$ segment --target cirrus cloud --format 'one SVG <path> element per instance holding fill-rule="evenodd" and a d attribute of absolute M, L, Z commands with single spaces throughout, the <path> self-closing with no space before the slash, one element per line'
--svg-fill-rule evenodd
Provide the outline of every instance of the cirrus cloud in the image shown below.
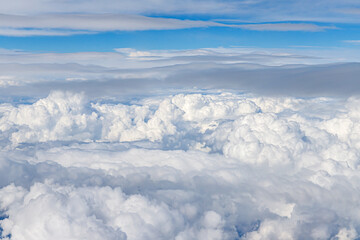
<path fill-rule="evenodd" d="M 22 15 L 12 15 L 0 14 L 0 35 L 9 36 L 64 36 L 80 34 L 94 34 L 99 32 L 114 31 L 128 31 L 151 30 L 160 30 L 179 29 L 207 27 L 222 27 L 239 28 L 258 31 L 312 31 L 322 31 L 326 29 L 332 29 L 335 27 L 325 26 L 319 26 L 315 24 L 291 23 L 246 24 L 228 24 L 212 21 L 188 20 L 182 20 L 174 18 L 149 17 L 137 15 L 111 14 L 53 14 L 24 16 Z"/>

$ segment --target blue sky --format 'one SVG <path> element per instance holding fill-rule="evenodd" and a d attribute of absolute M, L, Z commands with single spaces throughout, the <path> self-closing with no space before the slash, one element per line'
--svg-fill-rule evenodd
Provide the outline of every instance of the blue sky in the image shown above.
<path fill-rule="evenodd" d="M 112 51 L 116 48 L 134 48 L 142 50 L 167 49 L 187 49 L 229 47 L 278 48 L 310 47 L 321 48 L 359 48 L 360 32 L 360 2 L 351 0 L 341 1 L 299 1 L 295 0 L 289 1 L 250 0 L 244 1 L 196 1 L 190 0 L 179 3 L 179 1 L 117 1 L 113 0 L 99 1 L 71 1 L 15 0 L 13 4 L 1 4 L 5 6 L 0 11 L 0 48 L 9 49 L 16 49 L 34 52 L 63 52 Z"/>
<path fill-rule="evenodd" d="M 278 48 L 317 47 L 324 47 L 329 48 L 334 47 L 357 48 L 359 45 L 343 41 L 355 39 L 360 39 L 360 32 L 357 26 L 347 25 L 342 24 L 338 29 L 330 29 L 325 31 L 315 32 L 291 31 L 256 31 L 233 28 L 221 27 L 213 27 L 170 30 L 121 31 L 116 31 L 94 34 L 77 35 L 67 36 L 30 36 L 24 37 L 0 36 L 0 47 L 10 49 L 19 49 L 29 51 L 48 52 L 67 52 L 90 51 L 111 51 L 115 48 L 133 48 L 142 50 L 163 49 L 188 49 L 205 48 L 228 47 L 245 47 Z"/>

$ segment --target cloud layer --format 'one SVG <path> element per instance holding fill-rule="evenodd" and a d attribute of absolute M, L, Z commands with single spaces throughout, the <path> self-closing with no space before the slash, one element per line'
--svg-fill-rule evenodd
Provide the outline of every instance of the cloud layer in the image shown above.
<path fill-rule="evenodd" d="M 0 14 L 0 34 L 10 36 L 42 36 L 46 35 L 51 36 L 57 36 L 80 34 L 93 34 L 98 32 L 111 31 L 125 31 L 148 30 L 160 30 L 179 29 L 214 26 L 228 26 L 224 24 L 207 21 L 200 21 L 182 20 L 171 18 L 160 18 L 148 17 L 137 15 L 105 14 L 53 14 L 29 16 L 13 15 L 8 15 Z"/>
<path fill-rule="evenodd" d="M 112 52 L 47 53 L 35 53 L 5 50 L 0 56 L 0 99 L 32 97 L 45 97 L 51 90 L 73 91 L 84 92 L 91 97 L 132 97 L 156 94 L 161 94 L 181 88 L 196 91 L 200 89 L 223 89 L 241 91 L 249 91 L 256 94 L 268 95 L 309 96 L 327 96 L 348 97 L 360 93 L 358 82 L 359 70 L 359 52 L 355 50 L 349 51 L 338 49 L 331 51 L 311 48 L 307 49 L 299 48 L 282 50 L 276 49 L 260 49 L 226 48 L 183 50 L 144 51 L 126 48 L 119 48 Z"/>
<path fill-rule="evenodd" d="M 164 30 L 167 30 L 208 27 L 226 27 L 260 31 L 308 31 L 313 32 L 318 31 L 322 31 L 326 29 L 332 29 L 335 27 L 321 26 L 315 24 L 293 23 L 250 24 L 229 24 L 212 21 L 188 20 L 184 20 L 173 18 L 149 17 L 139 15 L 119 14 L 54 14 L 32 15 L 27 16 L 21 15 L 14 15 L 0 14 L 0 35 L 9 36 L 64 36 L 80 34 L 93 34 L 101 32 L 118 31 Z"/>
<path fill-rule="evenodd" d="M 277 21 L 288 21 L 295 20 L 302 21 L 351 22 L 358 22 L 354 15 L 359 12 L 360 6 L 358 1 L 354 0 L 336 0 L 332 1 L 318 0 L 314 7 L 314 2 L 309 0 L 272 1 L 266 0 L 227 1 L 219 0 L 214 0 L 208 1 L 202 0 L 198 1 L 190 0 L 184 1 L 180 4 L 174 0 L 169 1 L 161 0 L 154 1 L 144 0 L 131 1 L 121 0 L 122 1 L 108 0 L 100 1 L 94 0 L 85 2 L 80 0 L 70 1 L 60 1 L 52 0 L 48 1 L 40 0 L 15 0 L 10 3 L 3 0 L 0 3 L 2 7 L 0 12 L 4 14 L 23 15 L 50 14 L 71 13 L 99 14 L 108 13 L 146 15 L 164 15 L 168 16 L 201 14 L 206 15 L 234 17 L 244 21 L 262 22 Z"/>
<path fill-rule="evenodd" d="M 358 170 L 360 149 L 359 98 L 353 97 L 344 100 L 328 98 L 256 97 L 251 95 L 228 93 L 179 94 L 168 96 L 144 98 L 125 103 L 115 101 L 87 99 L 85 95 L 66 92 L 53 92 L 47 97 L 28 104 L 14 104 L 4 103 L 0 105 L 0 127 L 1 133 L 0 190 L 1 226 L 4 239 L 183 239 L 356 239 L 360 230 L 360 221 L 357 206 L 360 195 Z"/>

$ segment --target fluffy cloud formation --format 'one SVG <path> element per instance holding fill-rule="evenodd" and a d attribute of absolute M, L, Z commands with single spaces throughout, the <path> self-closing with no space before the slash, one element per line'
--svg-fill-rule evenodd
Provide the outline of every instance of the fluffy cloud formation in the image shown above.
<path fill-rule="evenodd" d="M 4 103 L 0 105 L 0 140 L 2 150 L 0 154 L 0 223 L 3 239 L 178 239 L 354 239 L 359 236 L 360 222 L 357 206 L 360 195 L 359 189 L 360 123 L 359 98 L 352 97 L 345 100 L 328 98 L 257 97 L 246 94 L 220 93 L 186 94 L 138 99 L 125 104 L 115 101 L 88 99 L 83 95 L 66 92 L 53 92 L 47 97 L 25 105 Z"/>

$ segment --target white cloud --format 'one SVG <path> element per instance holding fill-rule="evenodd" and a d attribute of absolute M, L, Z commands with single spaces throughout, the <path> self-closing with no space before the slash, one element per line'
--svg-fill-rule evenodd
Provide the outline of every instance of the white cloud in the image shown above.
<path fill-rule="evenodd" d="M 342 42 L 353 44 L 360 44 L 360 40 L 345 40 Z"/>
<path fill-rule="evenodd" d="M 29 106 L 25 105 L 18 108 L 9 108 L 1 120 L 2 123 L 1 130 L 6 131 L 12 128 L 12 125 L 20 126 L 18 130 L 11 135 L 11 140 L 15 143 L 26 141 L 35 142 L 43 142 L 57 140 L 77 140 L 85 141 L 95 138 L 90 134 L 96 134 L 96 132 L 92 133 L 87 130 L 95 127 L 97 119 L 97 114 L 94 112 L 89 115 L 84 114 L 84 107 L 82 103 L 83 99 L 81 95 L 75 95 L 67 93 L 55 92 L 46 99 L 40 100 L 33 105 Z M 74 131 L 79 133 L 74 134 Z"/>
<path fill-rule="evenodd" d="M 337 11 L 347 14 L 351 14 L 356 15 L 360 14 L 360 8 L 358 8 L 352 7 L 354 8 L 342 9 Z"/>
<path fill-rule="evenodd" d="M 232 27 L 260 31 L 321 31 L 335 27 L 321 26 L 313 24 L 281 23 L 257 24 L 241 24 L 237 25 L 231 24 L 226 24 L 212 21 L 184 20 L 173 18 L 149 17 L 137 15 L 111 14 L 55 14 L 33 15 L 12 15 L 0 14 L 0 35 L 11 36 L 65 36 L 79 34 L 94 34 L 98 32 L 111 31 L 125 31 L 148 30 L 157 30 L 180 29 L 217 26 L 220 27 Z"/>
<path fill-rule="evenodd" d="M 2 14 L 25 15 L 47 14 L 51 13 L 60 14 L 64 13 L 69 14 L 77 13 L 88 14 L 97 14 L 110 13 L 114 14 L 157 15 L 170 16 L 183 15 L 194 15 L 199 14 L 203 15 L 222 16 L 237 17 L 239 20 L 257 22 L 302 21 L 339 22 L 358 22 L 358 19 L 353 17 L 360 7 L 357 0 L 336 1 L 318 0 L 314 8 L 314 1 L 306 0 L 275 1 L 239 1 L 229 0 L 231 1 L 213 0 L 209 1 L 201 0 L 196 1 L 192 0 L 183 1 L 180 5 L 177 0 L 142 0 L 130 1 L 122 0 L 118 1 L 114 0 L 106 0 L 100 1 L 96 0 L 86 1 L 87 2 L 77 0 L 73 1 L 16 0 L 9 2 L 4 0 L 0 2 Z"/>
<path fill-rule="evenodd" d="M 83 91 L 91 97 L 107 94 L 109 98 L 115 95 L 138 95 L 149 94 L 149 89 L 154 89 L 161 86 L 165 93 L 175 88 L 214 88 L 227 89 L 265 94 L 290 94 L 302 96 L 307 95 L 349 96 L 360 91 L 356 83 L 359 69 L 357 64 L 343 64 L 315 65 L 343 61 L 358 61 L 360 56 L 357 50 L 342 49 L 324 50 L 311 48 L 307 49 L 266 49 L 224 48 L 181 50 L 160 50 L 142 51 L 127 48 L 119 49 L 114 52 L 45 53 L 35 53 L 19 51 L 3 50 L 0 56 L 0 70 L 5 78 L 0 85 L 0 95 L 4 98 L 10 95 L 33 97 L 45 97 L 52 89 L 64 90 Z M 307 76 L 303 79 L 299 79 L 300 73 Z M 336 81 L 341 77 L 343 82 Z"/>
<path fill-rule="evenodd" d="M 93 32 L 79 31 L 67 31 L 55 30 L 35 29 L 19 29 L 6 27 L 2 27 L 1 29 L 0 27 L 0 35 L 5 36 L 25 37 L 28 36 L 67 36 L 79 34 L 90 34 Z"/>
<path fill-rule="evenodd" d="M 2 31 L 5 35 L 8 28 L 10 32 L 9 34 L 16 34 L 17 30 L 19 33 L 29 31 L 29 35 L 31 34 L 66 35 L 88 33 L 86 31 L 94 32 L 99 31 L 123 31 L 146 30 L 177 29 L 213 26 L 221 26 L 222 24 L 212 22 L 202 21 L 180 20 L 172 18 L 158 18 L 135 15 L 107 14 L 53 14 L 29 16 L 11 15 L 6 15 L 2 14 L 0 17 L 0 27 L 2 27 Z M 60 31 L 56 29 L 67 30 L 74 30 L 72 31 Z"/>
<path fill-rule="evenodd" d="M 290 64 L 306 64 L 327 63 L 339 60 L 330 55 L 345 53 L 346 51 L 342 49 L 335 53 L 311 49 L 306 51 L 303 49 L 256 49 L 239 47 L 237 48 L 214 48 L 181 50 L 158 50 L 140 51 L 136 49 L 126 48 L 118 48 L 113 52 L 88 52 L 66 53 L 43 53 L 21 52 L 15 52 L 11 51 L 0 54 L 0 63 L 37 64 L 44 63 L 47 68 L 55 67 L 48 64 L 62 64 L 64 68 L 70 63 L 76 63 L 82 65 L 94 65 L 111 68 L 110 70 L 121 69 L 147 69 L 166 66 L 172 66 L 178 64 L 184 64 L 200 62 L 212 62 L 226 64 L 242 63 L 252 65 L 280 66 Z M 92 71 L 99 69 L 94 66 L 90 66 Z M 351 56 L 346 55 L 346 58 L 351 59 Z"/>
<path fill-rule="evenodd" d="M 360 195 L 359 189 L 360 123 L 359 98 L 337 99 L 325 98 L 258 97 L 245 94 L 223 93 L 213 93 L 209 91 L 202 94 L 180 94 L 139 99 L 123 104 L 114 99 L 111 103 L 103 99 L 88 99 L 82 94 L 55 92 L 32 103 L 15 105 L 7 103 L 0 104 L 0 206 L 2 219 L 0 223 L 4 237 L 11 233 L 11 239 L 221 239 L 307 239 L 311 238 L 330 239 L 352 239 L 358 237 L 360 222 L 357 206 Z"/>
<path fill-rule="evenodd" d="M 336 29 L 336 27 L 326 26 L 321 26 L 313 24 L 299 23 L 267 23 L 265 24 L 246 24 L 234 25 L 232 26 L 250 30 L 263 31 L 308 31 L 312 32 L 323 31 L 327 29 Z"/>
<path fill-rule="evenodd" d="M 19 85 L 19 84 L 15 78 L 16 77 L 10 76 L 0 76 L 0 87 L 12 86 L 16 86 Z"/>
<path fill-rule="evenodd" d="M 221 10 L 223 12 L 233 11 L 234 4 L 230 2 L 226 3 L 214 0 L 208 1 L 193 1 L 191 0 L 185 1 L 181 4 L 174 0 L 166 1 L 162 0 L 158 1 L 154 0 L 143 0 L 129 1 L 123 0 L 119 1 L 109 0 L 100 1 L 96 0 L 90 0 L 85 3 L 82 1 L 77 0 L 73 1 L 58 1 L 52 0 L 48 1 L 38 0 L 32 0 L 28 1 L 20 0 L 15 0 L 14 2 L 8 3 L 1 1 L 1 13 L 6 14 L 15 14 L 24 15 L 29 14 L 29 15 L 45 13 L 111 13 L 134 14 L 169 13 L 207 13 Z"/>

